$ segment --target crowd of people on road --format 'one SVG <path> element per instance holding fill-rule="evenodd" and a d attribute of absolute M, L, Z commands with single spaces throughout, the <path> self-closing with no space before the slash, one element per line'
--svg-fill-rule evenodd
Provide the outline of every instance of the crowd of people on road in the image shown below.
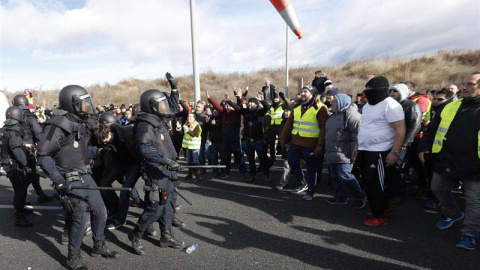
<path fill-rule="evenodd" d="M 12 104 L 5 112 L 6 120 L 2 129 L 2 166 L 14 189 L 14 224 L 23 227 L 33 226 L 26 216 L 32 211 L 25 207 L 27 188 L 32 183 L 41 204 L 54 198 L 44 193 L 39 184 L 39 177 L 45 174 L 53 181 L 61 202 L 67 211 L 63 238 L 68 245 L 67 267 L 80 270 L 86 265 L 81 261 L 80 248 L 85 231 L 90 225 L 94 239 L 94 254 L 114 259 L 119 254 L 109 249 L 104 240 L 104 227 L 113 230 L 126 224 L 130 198 L 134 206 L 143 207 L 144 211 L 129 238 L 136 253 L 142 256 L 145 252 L 141 240 L 144 232 L 154 235 L 159 234 L 152 225 L 157 220 L 160 225 L 160 246 L 183 248 L 184 244 L 172 236 L 171 226 L 186 226 L 175 214 L 181 206 L 176 203 L 178 180 L 177 171 L 183 167 L 177 162 L 182 152 L 189 168 L 186 178 L 199 183 L 210 165 L 214 178 L 227 179 L 231 178 L 232 160 L 247 183 L 255 183 L 262 174 L 264 181 L 275 189 L 303 193 L 303 200 L 312 201 L 321 181 L 324 164 L 328 169 L 328 182 L 333 186 L 334 194 L 325 202 L 334 205 L 354 204 L 356 209 L 370 208 L 363 225 L 373 227 L 387 224 L 387 218 L 394 214 L 392 206 L 401 203 L 406 197 L 406 183 L 416 177 L 419 192 L 416 197 L 424 201 L 427 208 L 440 209 L 441 216 L 435 224 L 437 229 L 446 229 L 463 219 L 462 236 L 456 247 L 471 250 L 475 249 L 480 227 L 480 72 L 475 72 L 465 77 L 460 88 L 453 84 L 441 89 L 419 93 L 412 81 L 391 82 L 384 76 L 371 76 L 366 80 L 365 89 L 354 98 L 340 89 L 321 71 L 317 71 L 311 84 L 303 86 L 291 100 L 267 79 L 262 89 L 249 96 L 249 87 L 233 89 L 232 99 L 227 91 L 221 101 L 205 93 L 206 101 L 189 102 L 180 98 L 175 81 L 170 74 L 165 74 L 173 90 L 169 93 L 153 89 L 143 92 L 138 104 L 98 105 L 95 109 L 88 93 L 83 87 L 71 85 L 61 89 L 58 107 L 47 109 L 31 106 L 33 94 L 28 91 L 14 97 Z M 466 210 L 462 210 L 451 190 L 460 185 L 465 195 Z M 145 181 L 145 199 L 140 198 L 135 186 L 141 176 Z M 273 179 L 270 170 L 275 164 L 282 169 L 279 179 Z M 123 188 L 118 196 L 111 184 L 118 180 Z M 102 187 L 102 190 L 85 190 L 81 186 Z"/>

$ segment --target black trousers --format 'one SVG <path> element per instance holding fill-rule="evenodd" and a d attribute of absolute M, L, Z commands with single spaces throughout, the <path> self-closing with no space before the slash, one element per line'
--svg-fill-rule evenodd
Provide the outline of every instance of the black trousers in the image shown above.
<path fill-rule="evenodd" d="M 385 218 L 384 212 L 389 206 L 388 198 L 386 192 L 391 186 L 392 179 L 398 171 L 396 170 L 395 165 L 385 168 L 386 158 L 390 151 L 377 152 L 359 151 L 357 158 L 364 184 L 367 197 L 372 213 L 375 218 Z"/>
<path fill-rule="evenodd" d="M 27 190 L 30 183 L 28 177 L 26 177 L 22 171 L 16 169 L 9 171 L 9 172 L 7 176 L 9 179 L 12 185 L 14 192 L 13 204 L 15 210 L 22 210 L 24 207 L 27 194 Z"/>

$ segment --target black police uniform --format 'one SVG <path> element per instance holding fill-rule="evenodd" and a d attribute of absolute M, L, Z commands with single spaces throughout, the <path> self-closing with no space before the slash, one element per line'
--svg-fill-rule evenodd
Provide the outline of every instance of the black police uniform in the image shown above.
<path fill-rule="evenodd" d="M 160 246 L 164 247 L 183 248 L 183 242 L 179 242 L 173 238 L 171 232 L 173 208 L 171 199 L 174 192 L 175 184 L 174 184 L 178 177 L 174 169 L 179 169 L 180 167 L 176 161 L 177 155 L 171 139 L 167 118 L 173 116 L 173 113 L 177 111 L 178 101 L 178 91 L 172 91 L 170 96 L 155 89 L 150 89 L 143 93 L 140 100 L 141 106 L 143 112 L 137 115 L 135 124 L 136 144 L 141 157 L 144 161 L 144 167 L 146 178 L 146 196 L 148 195 L 147 205 L 143 212 L 134 229 L 133 233 L 128 236 L 137 255 L 143 255 L 144 251 L 140 241 L 144 231 L 155 221 L 159 221 L 161 232 Z M 156 111 L 151 105 L 156 106 L 161 104 L 168 113 Z M 177 88 L 172 87 L 172 90 Z"/>
<path fill-rule="evenodd" d="M 80 255 L 80 251 L 89 215 L 91 218 L 91 222 L 94 244 L 92 255 L 100 255 L 107 258 L 115 258 L 119 253 L 110 251 L 106 245 L 104 232 L 106 221 L 106 211 L 104 203 L 98 190 L 74 189 L 74 187 L 97 187 L 91 175 L 90 160 L 96 158 L 101 151 L 99 148 L 89 145 L 90 139 L 90 132 L 85 122 L 77 116 L 94 111 L 89 94 L 82 86 L 70 85 L 63 88 L 60 92 L 59 99 L 62 110 L 58 109 L 53 117 L 45 122 L 44 133 L 41 137 L 38 146 L 39 163 L 42 168 L 55 183 L 55 188 L 60 195 L 66 195 L 71 206 L 70 213 L 72 221 L 69 230 L 69 237 L 67 266 L 72 269 L 85 267 Z M 87 210 L 91 215 L 86 214 Z M 88 112 L 84 112 L 85 107 Z"/>
<path fill-rule="evenodd" d="M 25 134 L 21 126 L 21 122 L 13 119 L 7 119 L 4 123 L 4 136 L 2 144 L 6 145 L 2 151 L 3 154 L 5 149 L 9 154 L 9 162 L 3 162 L 5 163 L 4 167 L 14 190 L 14 197 L 13 201 L 15 212 L 14 221 L 16 225 L 24 227 L 29 227 L 33 225 L 23 216 L 27 210 L 25 208 L 25 201 L 27 194 L 27 190 L 30 183 L 24 168 L 28 167 L 27 156 L 27 151 L 24 146 L 23 142 L 25 137 Z"/>

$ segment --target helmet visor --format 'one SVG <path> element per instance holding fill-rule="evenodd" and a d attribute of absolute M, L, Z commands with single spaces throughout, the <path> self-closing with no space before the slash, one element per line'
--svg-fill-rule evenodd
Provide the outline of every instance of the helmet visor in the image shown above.
<path fill-rule="evenodd" d="M 155 99 L 156 106 L 155 107 L 157 111 L 158 114 L 163 116 L 164 115 L 170 115 L 171 113 L 167 98 L 164 96 L 160 97 Z"/>
<path fill-rule="evenodd" d="M 86 95 L 78 96 L 74 96 L 74 106 L 76 111 L 81 114 L 88 114 L 93 115 L 94 113 L 94 108 L 92 100 L 89 94 L 84 94 Z"/>

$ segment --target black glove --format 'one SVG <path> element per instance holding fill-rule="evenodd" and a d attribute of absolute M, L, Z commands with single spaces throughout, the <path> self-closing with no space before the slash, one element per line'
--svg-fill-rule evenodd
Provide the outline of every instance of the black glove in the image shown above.
<path fill-rule="evenodd" d="M 69 185 L 68 184 L 66 180 L 61 176 L 60 176 L 54 179 L 54 181 L 55 189 L 59 195 L 63 196 L 70 191 Z"/>
<path fill-rule="evenodd" d="M 279 92 L 279 97 L 283 100 L 285 100 L 285 96 L 283 92 Z"/>
<path fill-rule="evenodd" d="M 112 151 L 114 152 L 118 152 L 117 151 L 115 146 L 111 144 L 107 144 L 107 145 L 100 149 L 99 152 L 101 154 L 106 154 Z"/>
<path fill-rule="evenodd" d="M 179 163 L 174 160 L 170 159 L 169 158 L 166 165 L 169 170 L 174 171 L 178 171 L 182 169 L 182 167 Z"/>
<path fill-rule="evenodd" d="M 172 75 L 171 75 L 168 71 L 165 75 L 170 85 L 172 90 L 175 89 L 177 89 L 177 86 L 175 81 Z"/>

